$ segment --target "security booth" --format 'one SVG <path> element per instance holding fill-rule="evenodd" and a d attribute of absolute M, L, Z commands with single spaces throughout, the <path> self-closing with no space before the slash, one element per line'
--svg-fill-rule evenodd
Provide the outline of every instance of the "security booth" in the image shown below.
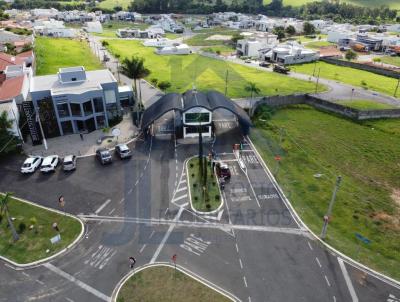
<path fill-rule="evenodd" d="M 203 137 L 212 137 L 212 112 L 202 107 L 193 107 L 183 113 L 183 137 L 185 138 L 198 137 L 201 131 Z"/>

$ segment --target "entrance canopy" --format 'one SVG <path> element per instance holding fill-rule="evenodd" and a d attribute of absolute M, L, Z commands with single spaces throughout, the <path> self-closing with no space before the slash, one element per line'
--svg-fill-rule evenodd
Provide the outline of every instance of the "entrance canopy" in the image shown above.
<path fill-rule="evenodd" d="M 166 94 L 144 111 L 141 123 L 141 128 L 144 129 L 151 125 L 154 121 L 158 119 L 166 113 L 172 110 L 176 110 L 182 113 L 195 107 L 202 107 L 210 111 L 213 111 L 217 109 L 225 109 L 236 115 L 241 126 L 245 134 L 247 134 L 252 123 L 246 112 L 233 101 L 229 99 L 219 92 L 211 91 L 205 93 L 194 90 L 187 90 L 184 94 L 172 93 Z"/>

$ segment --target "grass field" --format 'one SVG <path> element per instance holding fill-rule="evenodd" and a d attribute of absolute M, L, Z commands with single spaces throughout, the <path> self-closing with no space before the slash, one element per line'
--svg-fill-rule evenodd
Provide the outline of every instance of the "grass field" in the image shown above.
<path fill-rule="evenodd" d="M 123 10 L 126 10 L 132 1 L 133 0 L 105 0 L 103 1 L 102 1 L 97 5 L 101 8 L 108 9 L 112 10 L 114 7 L 119 6 L 123 8 Z"/>
<path fill-rule="evenodd" d="M 320 77 L 330 79 L 348 84 L 365 88 L 393 96 L 398 81 L 396 79 L 379 75 L 369 72 L 347 67 L 338 66 L 319 61 L 316 66 L 317 72 L 319 68 L 321 68 Z M 310 63 L 308 64 L 297 65 L 290 67 L 293 71 L 310 75 L 313 74 L 315 63 Z M 400 92 L 399 90 L 397 96 L 400 96 Z"/>
<path fill-rule="evenodd" d="M 36 37 L 35 42 L 36 68 L 36 75 L 45 75 L 57 73 L 59 68 L 77 66 L 84 66 L 86 70 L 104 69 L 100 62 L 90 50 L 90 49 L 86 41 L 81 42 L 78 40 L 56 38 Z"/>
<path fill-rule="evenodd" d="M 16 218 L 13 222 L 16 229 L 20 237 L 18 241 L 14 243 L 12 238 L 12 234 L 8 225 L 6 216 L 1 217 L 0 222 L 0 255 L 8 258 L 20 264 L 32 262 L 52 255 L 68 246 L 80 234 L 81 228 L 81 224 L 75 219 L 25 203 L 12 197 L 8 204 L 10 216 Z M 55 244 L 50 243 L 50 239 L 58 234 L 52 227 L 53 222 L 57 222 L 60 230 L 61 241 Z M 26 227 L 21 233 L 22 224 Z M 32 230 L 29 229 L 30 225 L 35 225 Z M 0 194 L 0 199 L 4 196 Z M 48 253 L 45 252 L 49 249 Z"/>
<path fill-rule="evenodd" d="M 375 269 L 400 279 L 399 261 L 400 257 L 398 250 L 400 243 L 400 171 L 397 166 L 400 161 L 400 124 L 398 120 L 384 120 L 355 123 L 349 120 L 315 110 L 307 106 L 297 106 L 283 109 L 276 112 L 269 121 L 266 113 L 260 113 L 255 120 L 256 129 L 252 130 L 251 137 L 271 170 L 275 170 L 276 164 L 274 156 L 278 154 L 282 157 L 277 179 L 288 197 L 304 221 L 316 234 L 320 234 L 323 222 L 322 218 L 326 212 L 336 177 L 340 174 L 343 178 L 337 197 L 328 231 L 327 242 L 346 254 Z M 354 233 L 359 233 L 371 240 L 371 245 L 361 244 L 360 249 Z M 279 144 L 282 129 L 284 134 L 282 144 Z M 323 174 L 319 178 L 315 174 Z"/>
<path fill-rule="evenodd" d="M 304 47 L 314 49 L 320 49 L 321 47 L 325 47 L 334 45 L 334 44 L 327 41 L 312 41 L 314 42 L 304 43 Z"/>
<path fill-rule="evenodd" d="M 400 56 L 393 57 L 389 56 L 384 56 L 380 58 L 382 62 L 383 63 L 392 65 L 400 67 Z"/>
<path fill-rule="evenodd" d="M 228 71 L 228 96 L 234 98 L 247 97 L 251 94 L 245 91 L 246 82 L 254 82 L 261 91 L 260 95 L 290 94 L 296 92 L 312 92 L 315 85 L 312 83 L 298 80 L 274 73 L 265 72 L 245 66 L 205 57 L 195 54 L 183 56 L 161 56 L 154 53 L 154 49 L 142 46 L 140 41 L 131 41 L 111 40 L 110 38 L 108 49 L 114 54 L 119 54 L 121 59 L 135 55 L 145 58 L 145 66 L 150 69 L 151 73 L 148 78 L 156 78 L 160 81 L 169 81 L 172 85 L 166 92 L 183 92 L 192 88 L 194 83 L 199 90 L 216 90 L 224 93 L 226 72 Z"/>
<path fill-rule="evenodd" d="M 176 302 L 194 302 L 196 301 L 225 302 L 232 301 L 178 270 L 176 272 L 173 268 L 162 266 L 145 269 L 133 275 L 122 287 L 117 298 L 117 302 L 151 302 L 155 301 Z"/>
<path fill-rule="evenodd" d="M 395 9 L 400 9 L 400 4 L 398 0 L 344 0 L 340 2 L 346 2 L 355 5 L 370 7 L 379 7 L 383 5 L 389 6 L 390 8 Z M 283 5 L 300 6 L 305 4 L 307 3 L 314 2 L 317 0 L 283 0 Z M 271 3 L 271 0 L 263 0 L 264 4 L 268 4 Z"/>
<path fill-rule="evenodd" d="M 103 25 L 103 33 L 91 33 L 94 35 L 107 38 L 112 38 L 117 37 L 116 34 L 116 30 L 122 28 L 137 28 L 141 30 L 146 30 L 149 26 L 148 24 L 140 23 L 136 23 L 120 21 L 110 21 L 104 24 Z"/>
<path fill-rule="evenodd" d="M 364 110 L 388 109 L 399 108 L 388 104 L 379 103 L 371 100 L 338 100 L 337 103 L 357 109 Z"/>
<path fill-rule="evenodd" d="M 210 32 L 204 33 L 200 33 L 195 35 L 190 38 L 185 40 L 185 43 L 192 46 L 211 46 L 223 44 L 224 41 L 218 40 L 206 40 L 210 37 L 214 35 L 222 35 L 231 36 L 236 33 L 237 33 L 241 32 L 237 30 L 229 30 L 220 31 L 217 29 L 215 30 Z M 230 41 L 229 40 L 224 43 L 229 43 Z"/>
<path fill-rule="evenodd" d="M 220 52 L 220 54 L 225 55 L 229 55 L 234 52 L 235 52 L 235 48 L 232 47 L 227 45 L 217 45 L 213 46 L 207 47 L 202 48 L 202 51 L 215 53 Z"/>
<path fill-rule="evenodd" d="M 203 196 L 203 189 L 201 185 L 202 181 L 199 172 L 199 162 L 198 157 L 194 157 L 188 161 L 188 165 L 189 189 L 190 187 L 192 205 L 195 210 L 203 212 L 209 212 L 215 210 L 220 206 L 222 201 L 218 187 L 218 184 L 215 177 L 211 166 L 207 163 L 207 188 L 206 197 Z M 208 160 L 205 157 L 204 160 Z"/>

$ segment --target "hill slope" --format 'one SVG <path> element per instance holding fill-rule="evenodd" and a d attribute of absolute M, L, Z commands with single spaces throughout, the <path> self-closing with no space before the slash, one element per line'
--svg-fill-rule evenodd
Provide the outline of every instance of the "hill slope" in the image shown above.
<path fill-rule="evenodd" d="M 383 5 L 386 5 L 393 9 L 399 9 L 400 11 L 400 1 L 398 0 L 342 0 L 342 2 L 345 2 L 356 5 L 372 7 L 379 7 Z M 314 2 L 316 0 L 283 0 L 284 5 L 286 5 L 299 6 L 310 2 Z M 271 2 L 271 0 L 264 0 L 264 3 L 267 4 Z"/>

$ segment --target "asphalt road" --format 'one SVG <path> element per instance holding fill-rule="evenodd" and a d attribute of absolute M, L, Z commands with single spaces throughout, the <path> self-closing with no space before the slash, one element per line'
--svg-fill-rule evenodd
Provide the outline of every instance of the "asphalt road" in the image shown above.
<path fill-rule="evenodd" d="M 101 166 L 93 157 L 79 158 L 76 172 L 66 174 L 59 168 L 55 174 L 43 175 L 38 172 L 30 176 L 19 175 L 19 168 L 24 159 L 17 157 L 0 163 L 0 191 L 13 191 L 15 195 L 49 207 L 57 208 L 58 195 L 63 194 L 66 202 L 66 211 L 80 216 L 85 222 L 85 235 L 75 248 L 47 263 L 31 269 L 15 270 L 4 262 L 0 262 L 0 301 L 108 301 L 119 280 L 130 271 L 128 257 L 136 256 L 137 266 L 162 261 L 170 262 L 172 255 L 177 254 L 177 263 L 222 288 L 241 301 L 338 301 L 393 302 L 392 297 L 400 297 L 400 290 L 343 262 L 335 255 L 324 249 L 299 226 L 276 191 L 270 178 L 262 167 L 250 145 L 246 145 L 239 159 L 232 153 L 232 145 L 244 139 L 233 117 L 225 112 L 215 114 L 217 130 L 216 139 L 204 144 L 205 153 L 213 150 L 231 166 L 232 176 L 223 193 L 225 200 L 224 208 L 213 215 L 201 215 L 192 211 L 189 204 L 184 160 L 197 154 L 197 145 L 175 141 L 171 128 L 171 114 L 163 117 L 154 124 L 155 136 L 137 140 L 130 145 L 133 151 L 132 159 L 122 161 L 115 158 L 111 165 Z"/>

